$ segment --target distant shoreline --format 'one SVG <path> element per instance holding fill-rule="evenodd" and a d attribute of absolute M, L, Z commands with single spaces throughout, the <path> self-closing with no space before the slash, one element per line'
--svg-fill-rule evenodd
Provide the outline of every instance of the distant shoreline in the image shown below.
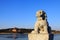
<path fill-rule="evenodd" d="M 35 29 L 30 29 L 18 28 L 9 28 L 7 29 L 0 29 L 0 34 L 9 34 L 20 33 L 30 33 Z M 51 29 L 52 34 L 60 34 L 60 31 L 52 30 Z"/>

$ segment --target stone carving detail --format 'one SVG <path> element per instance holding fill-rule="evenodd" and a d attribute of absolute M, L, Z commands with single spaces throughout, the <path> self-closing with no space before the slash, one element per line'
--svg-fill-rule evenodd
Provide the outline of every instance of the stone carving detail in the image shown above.
<path fill-rule="evenodd" d="M 48 33 L 48 28 L 49 26 L 47 20 L 47 16 L 45 12 L 41 10 L 39 12 L 38 10 L 36 14 L 37 20 L 35 24 L 34 31 L 33 29 L 32 33 Z"/>
<path fill-rule="evenodd" d="M 38 10 L 36 14 L 37 20 L 35 24 L 34 31 L 33 29 L 32 33 L 28 34 L 28 40 L 53 40 L 54 35 L 51 33 L 51 28 L 48 23 L 47 18 L 47 16 L 45 12 L 41 10 L 39 12 Z"/>

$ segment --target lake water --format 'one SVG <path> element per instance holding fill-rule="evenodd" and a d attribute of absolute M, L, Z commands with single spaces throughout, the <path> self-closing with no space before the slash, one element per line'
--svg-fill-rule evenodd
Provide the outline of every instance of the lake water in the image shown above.
<path fill-rule="evenodd" d="M 0 40 L 28 40 L 28 34 L 0 34 Z M 54 36 L 54 40 L 60 40 L 60 34 L 55 34 Z"/>

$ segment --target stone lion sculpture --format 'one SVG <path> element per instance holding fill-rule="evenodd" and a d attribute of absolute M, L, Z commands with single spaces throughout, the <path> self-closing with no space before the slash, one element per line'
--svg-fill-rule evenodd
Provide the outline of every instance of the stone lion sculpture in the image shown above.
<path fill-rule="evenodd" d="M 48 27 L 47 16 L 45 12 L 41 10 L 40 10 L 36 12 L 37 21 L 36 21 L 34 29 L 32 32 L 33 33 L 48 33 Z"/>

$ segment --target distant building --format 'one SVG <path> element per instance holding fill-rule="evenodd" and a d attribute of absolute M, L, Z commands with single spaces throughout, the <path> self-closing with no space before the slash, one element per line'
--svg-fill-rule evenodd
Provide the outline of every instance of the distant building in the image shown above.
<path fill-rule="evenodd" d="M 13 27 L 12 32 L 17 32 L 16 28 L 14 28 Z"/>

